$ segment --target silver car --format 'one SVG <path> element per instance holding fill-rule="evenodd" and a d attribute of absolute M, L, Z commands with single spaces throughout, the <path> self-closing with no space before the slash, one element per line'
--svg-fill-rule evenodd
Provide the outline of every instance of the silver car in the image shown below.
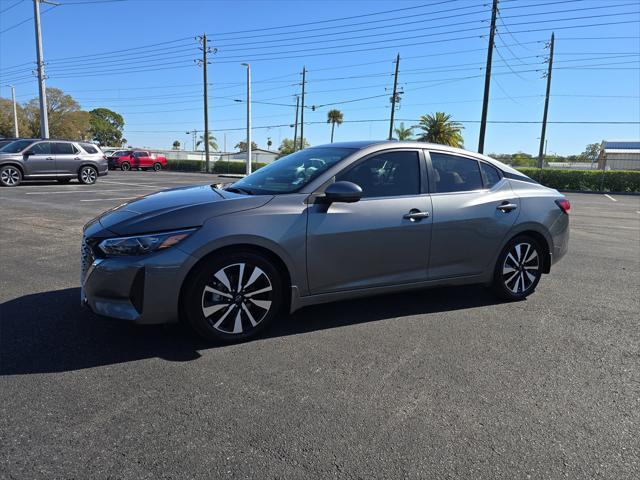
<path fill-rule="evenodd" d="M 86 224 L 82 246 L 82 302 L 96 313 L 144 324 L 175 322 L 184 317 L 203 337 L 228 341 L 244 340 L 257 334 L 275 320 L 281 310 L 292 312 L 305 306 L 338 300 L 443 285 L 486 284 L 507 300 L 522 300 L 534 291 L 540 279 L 568 251 L 569 203 L 561 194 L 488 157 L 461 150 L 433 144 L 387 141 L 339 143 L 305 149 L 276 161 L 237 182 L 220 189 L 213 186 L 184 187 L 154 193 L 121 205 Z"/>
<path fill-rule="evenodd" d="M 94 184 L 99 176 L 106 175 L 108 171 L 107 159 L 98 146 L 90 143 L 59 140 L 19 139 L 0 147 L 0 185 L 8 187 L 18 186 L 23 180 L 56 180 L 60 183 L 68 183 L 75 177 L 82 184 Z"/>

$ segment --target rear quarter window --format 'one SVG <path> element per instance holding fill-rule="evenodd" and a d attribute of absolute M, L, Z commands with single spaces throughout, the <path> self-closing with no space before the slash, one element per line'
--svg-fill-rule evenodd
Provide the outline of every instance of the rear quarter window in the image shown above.
<path fill-rule="evenodd" d="M 95 154 L 99 153 L 98 149 L 94 146 L 90 144 L 81 144 L 82 148 L 89 154 Z"/>

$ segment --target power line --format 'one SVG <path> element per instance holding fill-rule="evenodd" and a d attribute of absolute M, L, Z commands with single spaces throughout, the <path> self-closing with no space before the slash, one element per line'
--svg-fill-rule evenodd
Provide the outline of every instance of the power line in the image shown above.
<path fill-rule="evenodd" d="M 1 31 L 0 30 L 0 35 L 1 35 L 28 22 L 30 22 L 33 18 L 33 16 L 30 16 L 30 17 L 23 20 Z M 42 15 L 52 10 L 58 6 L 59 5 L 53 5 L 48 8 L 42 11 L 41 14 Z"/>
<path fill-rule="evenodd" d="M 17 1 L 8 7 L 4 8 L 5 9 L 0 10 L 0 14 L 2 14 L 13 8 L 23 2 L 25 0 L 17 0 Z"/>

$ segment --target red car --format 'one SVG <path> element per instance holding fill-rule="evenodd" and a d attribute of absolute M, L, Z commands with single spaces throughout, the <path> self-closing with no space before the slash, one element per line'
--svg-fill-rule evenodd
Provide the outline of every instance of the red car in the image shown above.
<path fill-rule="evenodd" d="M 108 158 L 109 169 L 116 169 L 118 168 L 124 171 L 128 171 L 135 168 L 141 170 L 153 169 L 155 171 L 159 171 L 166 167 L 167 162 L 166 157 L 160 155 L 156 155 L 147 150 L 120 150 L 115 152 L 110 156 Z"/>

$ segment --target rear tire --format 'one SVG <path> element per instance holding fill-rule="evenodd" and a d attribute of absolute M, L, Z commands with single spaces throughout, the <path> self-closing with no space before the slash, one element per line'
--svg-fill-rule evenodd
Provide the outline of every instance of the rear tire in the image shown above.
<path fill-rule="evenodd" d="M 120 169 L 123 171 L 127 171 L 131 170 L 131 166 L 129 162 L 122 162 L 120 166 Z"/>
<path fill-rule="evenodd" d="M 98 174 L 97 170 L 91 166 L 84 166 L 79 170 L 78 175 L 78 179 L 82 184 L 89 185 L 95 184 L 97 180 Z"/>
<path fill-rule="evenodd" d="M 199 335 L 209 340 L 220 340 L 226 342 L 236 342 L 250 339 L 264 331 L 274 320 L 281 310 L 283 294 L 282 276 L 279 271 L 272 263 L 262 256 L 250 251 L 239 251 L 212 258 L 201 263 L 187 280 L 183 297 L 183 308 L 187 321 Z"/>
<path fill-rule="evenodd" d="M 159 162 L 155 162 L 153 166 L 153 170 L 157 172 L 162 170 L 162 166 Z"/>
<path fill-rule="evenodd" d="M 511 240 L 504 248 L 499 256 L 494 270 L 493 289 L 501 298 L 512 301 L 525 299 L 529 295 L 534 292 L 542 275 L 544 250 L 537 240 L 527 235 L 519 235 Z"/>

